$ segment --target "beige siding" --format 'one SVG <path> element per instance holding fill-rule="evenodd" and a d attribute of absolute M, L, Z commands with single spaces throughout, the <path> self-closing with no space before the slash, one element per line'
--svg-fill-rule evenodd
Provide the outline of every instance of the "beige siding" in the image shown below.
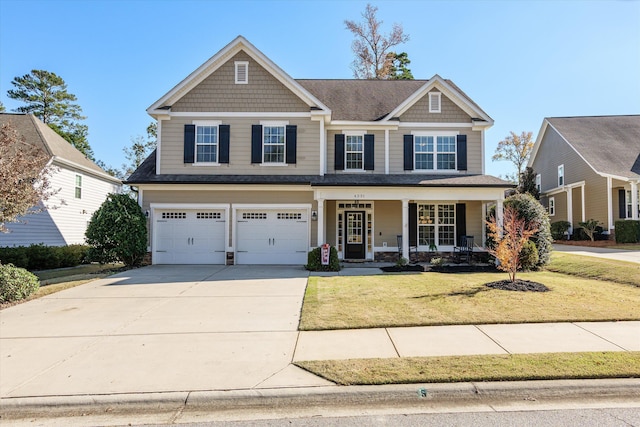
<path fill-rule="evenodd" d="M 578 227 L 579 222 L 581 222 L 582 215 L 581 188 L 575 188 L 571 190 L 572 192 L 572 199 L 573 217 L 570 221 L 573 227 Z"/>
<path fill-rule="evenodd" d="M 444 127 L 442 128 L 429 128 L 427 132 L 432 132 L 437 134 L 438 131 L 455 131 L 463 135 L 467 135 L 467 165 L 468 169 L 466 172 L 462 171 L 459 173 L 477 174 L 481 174 L 483 161 L 482 154 L 482 131 L 471 131 L 470 128 L 461 128 Z M 410 171 L 404 171 L 404 142 L 403 144 L 404 134 L 409 135 L 413 131 L 427 131 L 424 129 L 402 128 L 396 131 L 390 131 L 390 146 L 389 150 L 390 174 L 414 173 Z"/>
<path fill-rule="evenodd" d="M 429 113 L 429 95 L 426 94 L 404 113 L 399 117 L 400 121 L 407 122 L 432 122 L 455 123 L 470 123 L 471 117 L 460 108 L 443 93 L 441 95 L 441 113 Z M 429 92 L 440 92 L 436 88 Z"/>
<path fill-rule="evenodd" d="M 374 134 L 374 148 L 375 152 L 374 157 L 374 165 L 375 169 L 371 171 L 364 171 L 363 173 L 385 174 L 385 142 L 384 131 L 375 131 L 363 129 L 362 131 L 367 134 Z M 333 174 L 334 173 L 351 173 L 348 171 L 335 171 L 335 135 L 343 132 L 339 130 L 333 131 L 327 131 L 326 147 L 327 145 L 327 173 Z"/>
<path fill-rule="evenodd" d="M 289 90 L 264 68 L 254 61 L 245 52 L 240 52 L 232 58 L 171 106 L 171 112 L 309 112 L 309 106 Z M 248 61 L 248 84 L 235 84 L 235 61 Z"/>
<path fill-rule="evenodd" d="M 383 242 L 387 242 L 388 247 L 397 247 L 397 235 L 402 234 L 402 201 L 376 201 L 374 205 L 374 227 L 375 231 L 374 240 L 374 246 L 379 247 L 383 247 Z"/>
<path fill-rule="evenodd" d="M 550 217 L 550 223 L 561 221 L 567 221 L 567 200 L 566 193 L 562 192 L 564 193 L 554 194 L 556 195 L 550 196 L 555 198 L 555 215 Z"/>
<path fill-rule="evenodd" d="M 593 170 L 564 140 L 550 125 L 544 135 L 532 166 L 535 173 L 541 175 L 541 182 L 542 192 L 548 191 L 558 186 L 558 166 L 564 163 L 565 184 L 569 185 L 581 181 L 585 181 L 585 219 L 593 218 L 600 221 L 607 230 L 607 187 L 606 178 L 596 174 Z M 566 220 L 566 193 L 555 194 L 557 206 L 560 199 L 564 199 L 564 211 L 560 212 L 556 208 L 557 214 L 550 221 Z M 574 219 L 578 218 L 574 208 Z M 573 227 L 578 227 L 578 223 L 573 223 Z"/>
<path fill-rule="evenodd" d="M 472 202 L 466 202 L 466 234 L 474 237 L 474 244 L 477 246 L 482 247 L 482 235 L 483 229 L 484 219 L 482 215 L 482 203 L 479 201 L 474 201 Z"/>
<path fill-rule="evenodd" d="M 221 123 L 230 125 L 230 163 L 217 166 L 199 166 L 183 163 L 184 157 L 184 125 L 191 123 L 198 118 L 174 118 L 162 122 L 161 170 L 161 174 L 191 174 L 250 175 L 319 175 L 319 145 L 320 133 L 319 122 L 314 122 L 306 118 L 298 118 L 285 120 L 264 118 L 223 118 Z M 297 125 L 297 163 L 286 166 L 262 166 L 258 164 L 251 164 L 251 125 L 270 120 L 275 121 L 286 121 L 291 125 Z"/>

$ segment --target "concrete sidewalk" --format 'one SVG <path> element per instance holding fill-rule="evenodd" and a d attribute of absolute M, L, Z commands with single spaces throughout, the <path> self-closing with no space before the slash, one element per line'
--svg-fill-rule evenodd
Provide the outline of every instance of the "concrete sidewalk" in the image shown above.
<path fill-rule="evenodd" d="M 629 250 L 606 248 L 597 247 L 577 246 L 571 245 L 553 244 L 554 250 L 560 252 L 573 253 L 571 254 L 603 258 L 636 263 L 640 263 L 640 251 L 636 250 Z"/>

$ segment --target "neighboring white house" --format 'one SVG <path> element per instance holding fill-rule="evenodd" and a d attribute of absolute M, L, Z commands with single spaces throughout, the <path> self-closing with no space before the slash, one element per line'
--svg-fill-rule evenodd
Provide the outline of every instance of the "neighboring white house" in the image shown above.
<path fill-rule="evenodd" d="M 36 117 L 30 114 L 2 113 L 0 117 L 0 124 L 11 123 L 21 136 L 25 138 L 26 142 L 42 149 L 50 156 L 54 172 L 51 178 L 51 188 L 59 191 L 46 202 L 46 208 L 39 212 L 21 217 L 19 222 L 5 224 L 10 233 L 0 233 L 0 246 L 24 246 L 41 243 L 52 246 L 84 243 L 85 239 L 84 235 L 92 214 L 97 210 L 110 193 L 120 193 L 122 181 L 109 175 Z"/>

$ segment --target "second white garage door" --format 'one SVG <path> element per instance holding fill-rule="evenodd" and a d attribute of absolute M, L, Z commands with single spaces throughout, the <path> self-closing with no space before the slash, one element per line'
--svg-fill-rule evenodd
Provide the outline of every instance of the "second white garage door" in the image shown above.
<path fill-rule="evenodd" d="M 237 211 L 236 230 L 236 264 L 298 264 L 303 265 L 307 263 L 307 255 L 309 248 L 309 234 L 308 211 L 304 209 L 245 209 Z"/>

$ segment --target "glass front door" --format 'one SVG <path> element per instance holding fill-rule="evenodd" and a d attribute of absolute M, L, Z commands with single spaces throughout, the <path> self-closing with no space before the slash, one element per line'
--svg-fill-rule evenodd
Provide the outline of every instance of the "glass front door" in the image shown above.
<path fill-rule="evenodd" d="M 365 259 L 365 224 L 364 220 L 365 216 L 365 212 L 361 211 L 349 211 L 345 213 L 346 226 L 345 229 L 345 259 Z"/>

